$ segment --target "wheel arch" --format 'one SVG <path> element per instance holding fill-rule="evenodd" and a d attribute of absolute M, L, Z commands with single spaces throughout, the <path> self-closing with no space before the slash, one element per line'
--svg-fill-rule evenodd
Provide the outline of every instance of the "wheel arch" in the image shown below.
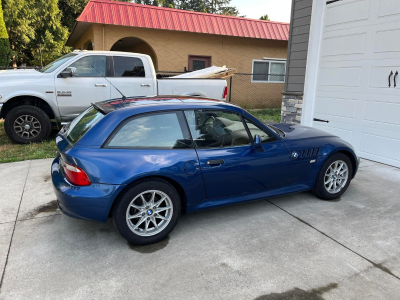
<path fill-rule="evenodd" d="M 347 156 L 350 160 L 352 164 L 352 177 L 350 178 L 354 178 L 355 175 L 357 171 L 357 160 L 355 156 L 351 151 L 345 149 L 341 149 L 339 150 L 338 150 L 329 154 L 327 158 L 328 159 L 336 154 L 341 153 Z"/>
<path fill-rule="evenodd" d="M 1 108 L 0 118 L 5 118 L 10 111 L 15 108 L 19 106 L 26 105 L 31 105 L 37 107 L 41 109 L 48 115 L 50 119 L 55 119 L 58 124 L 59 119 L 58 116 L 51 105 L 47 101 L 42 98 L 37 96 L 27 95 L 19 95 L 12 98 L 11 98 L 4 103 L 2 109 Z"/>
<path fill-rule="evenodd" d="M 357 171 L 357 160 L 355 156 L 350 151 L 346 150 L 340 150 L 335 153 L 342 153 L 347 156 L 350 160 L 352 164 L 352 177 L 353 179 Z"/>
<path fill-rule="evenodd" d="M 187 197 L 186 193 L 181 185 L 175 180 L 171 178 L 166 176 L 156 175 L 148 175 L 150 176 L 146 176 L 138 178 L 133 181 L 124 187 L 119 193 L 113 202 L 110 208 L 108 217 L 109 216 L 110 218 L 115 207 L 117 200 L 123 196 L 125 192 L 129 190 L 132 186 L 143 180 L 160 179 L 165 181 L 172 185 L 177 191 L 180 197 L 181 201 L 181 212 L 182 214 L 186 213 L 187 205 Z"/>

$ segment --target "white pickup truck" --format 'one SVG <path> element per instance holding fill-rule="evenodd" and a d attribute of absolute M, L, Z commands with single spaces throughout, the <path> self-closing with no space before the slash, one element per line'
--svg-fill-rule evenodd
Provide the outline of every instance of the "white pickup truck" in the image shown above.
<path fill-rule="evenodd" d="M 115 98 L 121 98 L 121 92 L 125 97 L 167 95 L 175 95 L 198 96 L 222 100 L 226 100 L 227 88 L 226 79 L 183 79 L 175 78 L 157 79 L 152 60 L 148 55 L 125 52 L 103 51 L 75 51 L 56 60 L 40 70 L 10 70 L 0 71 L 0 117 L 5 119 L 5 131 L 12 140 L 18 143 L 38 142 L 48 138 L 53 127 L 72 120 L 88 107 L 92 103 Z"/>

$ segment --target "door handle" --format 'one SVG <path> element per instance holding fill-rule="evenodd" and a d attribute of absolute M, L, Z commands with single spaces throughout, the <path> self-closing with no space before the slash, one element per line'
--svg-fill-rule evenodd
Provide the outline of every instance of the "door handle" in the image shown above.
<path fill-rule="evenodd" d="M 95 84 L 95 87 L 107 87 L 107 84 Z"/>
<path fill-rule="evenodd" d="M 322 122 L 329 123 L 329 121 L 328 120 L 324 120 L 315 118 L 313 120 L 318 122 Z"/>
<path fill-rule="evenodd" d="M 211 160 L 207 161 L 207 163 L 206 164 L 210 166 L 216 166 L 224 164 L 224 160 L 220 159 L 218 160 Z"/>
<path fill-rule="evenodd" d="M 390 73 L 388 78 L 389 84 L 388 86 L 391 87 L 391 81 L 390 81 L 392 74 L 393 76 L 393 71 L 390 72 L 392 73 Z"/>
<path fill-rule="evenodd" d="M 141 84 L 142 87 L 151 87 L 151 84 Z"/>
<path fill-rule="evenodd" d="M 396 87 L 396 78 L 398 74 L 398 72 L 397 70 L 394 76 L 394 87 Z"/>

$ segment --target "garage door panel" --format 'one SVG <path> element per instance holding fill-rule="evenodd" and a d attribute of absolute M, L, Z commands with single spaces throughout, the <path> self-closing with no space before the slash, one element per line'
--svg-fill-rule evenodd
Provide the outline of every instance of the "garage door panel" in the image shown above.
<path fill-rule="evenodd" d="M 367 35 L 365 31 L 363 33 L 347 35 L 337 36 L 327 38 L 323 40 L 321 54 L 322 57 L 343 55 L 358 54 L 363 54 L 365 51 L 365 46 Z"/>
<path fill-rule="evenodd" d="M 370 0 L 355 0 L 351 1 L 347 1 L 344 3 L 338 2 L 337 4 L 329 6 L 326 12 L 326 24 L 325 22 L 326 27 L 331 26 L 337 25 L 341 25 L 344 23 L 352 23 L 368 19 L 369 13 Z"/>
<path fill-rule="evenodd" d="M 388 158 L 386 159 L 396 160 L 400 163 L 399 156 L 397 152 L 392 150 L 400 148 L 400 139 L 390 137 L 386 137 L 379 134 L 376 135 L 374 134 L 362 132 L 361 135 L 360 147 L 359 151 L 364 153 L 368 153 L 373 155 L 377 157 Z"/>
<path fill-rule="evenodd" d="M 319 115 L 333 116 L 336 117 L 354 119 L 356 111 L 357 104 L 357 100 L 353 99 L 344 99 L 325 97 L 321 97 L 317 99 L 315 107 L 315 113 Z"/>
<path fill-rule="evenodd" d="M 364 120 L 369 121 L 378 122 L 383 124 L 394 125 L 400 125 L 400 103 L 381 102 L 375 101 L 366 101 L 364 117 Z"/>
<path fill-rule="evenodd" d="M 400 72 L 400 65 L 398 66 L 388 66 L 376 67 L 372 67 L 370 73 L 369 85 L 368 86 L 372 88 L 377 88 L 388 89 L 389 87 L 389 75 L 390 77 L 390 84 L 393 89 L 394 87 L 394 76 L 396 72 Z M 397 83 L 399 83 L 400 78 L 398 75 L 396 78 Z M 393 73 L 391 76 L 389 74 Z"/>
<path fill-rule="evenodd" d="M 381 53 L 400 52 L 400 25 L 399 23 L 399 28 L 389 30 L 379 31 L 376 32 L 376 36 L 374 48 L 374 53 Z"/>
<path fill-rule="evenodd" d="M 383 17 L 396 15 L 400 15 L 400 2 L 397 0 L 380 0 L 379 15 L 379 17 Z"/>
<path fill-rule="evenodd" d="M 361 71 L 361 67 L 349 67 L 347 68 L 321 68 L 319 74 L 319 85 L 324 86 L 332 86 L 353 87 L 358 87 L 360 84 Z"/>

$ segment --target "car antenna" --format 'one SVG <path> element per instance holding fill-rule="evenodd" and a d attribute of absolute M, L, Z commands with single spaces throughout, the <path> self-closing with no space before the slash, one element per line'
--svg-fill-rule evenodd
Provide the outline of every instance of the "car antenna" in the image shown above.
<path fill-rule="evenodd" d="M 110 83 L 110 85 L 116 89 L 122 96 L 122 99 L 124 103 L 126 99 L 127 99 L 125 95 L 116 87 L 100 72 L 95 68 L 94 67 L 92 64 L 91 67 L 101 75 L 106 81 Z"/>

